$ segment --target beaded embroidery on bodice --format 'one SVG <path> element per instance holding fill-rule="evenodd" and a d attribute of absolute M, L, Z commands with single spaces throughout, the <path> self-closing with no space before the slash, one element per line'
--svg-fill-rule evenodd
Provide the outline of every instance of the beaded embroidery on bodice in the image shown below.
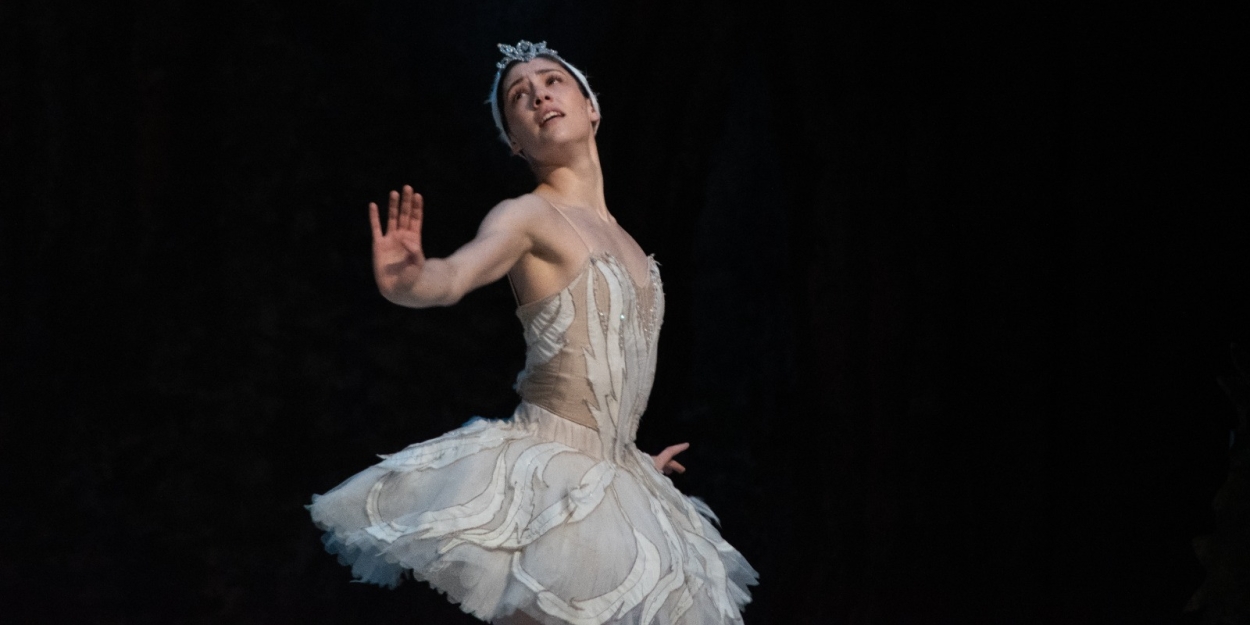
<path fill-rule="evenodd" d="M 636 284 L 623 264 L 609 252 L 591 252 L 578 276 L 562 290 L 546 298 L 518 307 L 517 314 L 523 326 L 527 348 L 526 367 L 518 376 L 516 388 L 523 399 L 556 415 L 598 431 L 605 458 L 616 458 L 623 446 L 632 446 L 653 383 L 658 333 L 664 312 L 664 300 L 657 262 L 648 255 L 648 284 Z"/>

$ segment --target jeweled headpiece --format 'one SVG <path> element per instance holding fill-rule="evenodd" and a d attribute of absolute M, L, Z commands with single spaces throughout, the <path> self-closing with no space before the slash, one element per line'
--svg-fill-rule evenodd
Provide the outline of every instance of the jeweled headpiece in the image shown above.
<path fill-rule="evenodd" d="M 498 103 L 500 83 L 507 68 L 514 62 L 529 62 L 538 57 L 545 57 L 560 63 L 578 82 L 583 92 L 590 101 L 594 109 L 602 115 L 595 93 L 591 90 L 587 79 L 582 72 L 559 56 L 556 51 L 547 47 L 546 42 L 532 43 L 526 40 L 521 40 L 514 46 L 503 44 L 497 44 L 503 57 L 497 64 L 497 70 L 488 100 L 496 126 L 500 133 L 501 140 L 506 144 L 511 144 L 503 120 L 503 115 Z M 598 122 L 595 122 L 594 127 L 597 133 Z"/>
<path fill-rule="evenodd" d="M 545 41 L 534 44 L 526 40 L 520 40 L 516 47 L 505 44 L 496 44 L 505 57 L 497 63 L 497 68 L 502 70 L 513 61 L 528 62 L 540 55 L 547 55 L 559 58 L 557 52 L 553 49 L 548 49 Z"/>

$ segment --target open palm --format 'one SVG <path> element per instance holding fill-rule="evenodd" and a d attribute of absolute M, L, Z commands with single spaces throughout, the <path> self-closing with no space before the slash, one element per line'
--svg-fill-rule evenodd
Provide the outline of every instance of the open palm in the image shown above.
<path fill-rule="evenodd" d="M 409 289 L 419 278 L 426 259 L 422 249 L 421 234 L 423 219 L 423 197 L 406 184 L 402 192 L 390 191 L 387 222 L 385 232 L 381 225 L 377 203 L 370 202 L 369 206 L 372 235 L 374 270 L 376 282 L 381 293 L 389 298 L 395 293 Z"/>

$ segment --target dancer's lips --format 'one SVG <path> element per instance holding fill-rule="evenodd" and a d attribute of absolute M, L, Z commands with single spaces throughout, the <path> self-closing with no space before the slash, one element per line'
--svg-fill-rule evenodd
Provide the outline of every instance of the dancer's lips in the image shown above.
<path fill-rule="evenodd" d="M 544 126 L 551 120 L 559 117 L 563 117 L 564 113 L 558 110 L 553 109 L 547 111 L 541 116 L 539 125 Z"/>

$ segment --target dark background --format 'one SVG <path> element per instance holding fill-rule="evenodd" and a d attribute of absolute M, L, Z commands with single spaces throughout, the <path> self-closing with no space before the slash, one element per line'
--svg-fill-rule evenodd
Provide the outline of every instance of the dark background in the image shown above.
<path fill-rule="evenodd" d="M 888 2 L 807 8 L 801 3 L 285 1 L 0 3 L 0 142 L 7 157 L 0 189 L 0 449 L 4 462 L 0 583 L 6 623 L 471 623 L 423 583 L 387 590 L 357 584 L 323 549 L 302 505 L 384 454 L 482 416 L 507 417 L 524 351 L 506 284 L 488 286 L 452 308 L 412 312 L 386 303 L 372 285 L 365 204 L 408 182 L 427 197 L 427 249 L 442 256 L 469 239 L 489 207 L 532 186 L 528 171 L 496 141 L 485 100 L 501 42 L 544 40 L 588 73 L 604 108 L 599 142 L 613 214 L 662 264 L 668 304 L 655 391 L 638 442 L 646 450 L 689 439 L 679 486 L 719 512 L 726 536 L 761 572 L 748 623 L 1199 623 L 1181 610 L 1205 576 L 1190 542 L 1214 529 L 1211 500 L 1226 474 L 1233 408 L 1214 381 L 1231 370 L 1227 344 L 1250 341 L 1243 151 L 1245 20 L 1203 8 L 1017 6 Z"/>

